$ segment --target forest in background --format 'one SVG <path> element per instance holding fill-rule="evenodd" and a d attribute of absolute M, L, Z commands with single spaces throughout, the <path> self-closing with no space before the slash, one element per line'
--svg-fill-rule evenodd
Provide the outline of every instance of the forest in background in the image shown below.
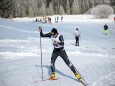
<path fill-rule="evenodd" d="M 90 10 L 94 7 L 101 4 L 105 4 L 111 6 L 114 10 L 115 13 L 115 0 L 0 0 L 0 17 L 6 17 L 4 18 L 11 17 L 33 17 L 37 16 L 50 15 L 68 15 L 85 14 L 90 14 Z"/>

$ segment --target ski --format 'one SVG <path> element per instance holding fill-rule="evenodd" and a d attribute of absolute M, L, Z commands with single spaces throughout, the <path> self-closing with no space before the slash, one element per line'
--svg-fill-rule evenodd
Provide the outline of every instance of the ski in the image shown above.
<path fill-rule="evenodd" d="M 53 79 L 49 78 L 48 79 L 40 80 L 43 81 L 52 80 L 50 81 L 61 79 L 59 78 L 51 78 Z"/>
<path fill-rule="evenodd" d="M 32 83 L 36 83 L 42 81 L 47 81 L 47 80 L 51 81 L 61 79 L 59 78 L 54 78 L 52 79 L 48 78 L 46 79 L 34 81 L 30 82 Z"/>
<path fill-rule="evenodd" d="M 79 82 L 85 86 L 88 86 L 89 84 L 84 82 L 83 80 L 79 81 Z"/>

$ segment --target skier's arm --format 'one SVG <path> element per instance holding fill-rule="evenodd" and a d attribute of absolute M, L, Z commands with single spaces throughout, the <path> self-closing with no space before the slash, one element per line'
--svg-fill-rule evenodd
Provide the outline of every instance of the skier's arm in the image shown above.
<path fill-rule="evenodd" d="M 43 28 L 39 27 L 40 36 L 43 37 L 51 37 L 51 33 L 43 34 L 42 29 Z"/>
<path fill-rule="evenodd" d="M 60 42 L 59 45 L 64 46 L 64 40 L 62 34 L 59 38 Z"/>
<path fill-rule="evenodd" d="M 43 34 L 41 30 L 40 35 L 42 37 L 51 37 L 51 33 Z"/>

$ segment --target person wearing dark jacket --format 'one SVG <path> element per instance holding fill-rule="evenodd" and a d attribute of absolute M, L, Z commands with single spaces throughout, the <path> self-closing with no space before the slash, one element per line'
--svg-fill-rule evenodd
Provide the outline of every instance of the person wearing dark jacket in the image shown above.
<path fill-rule="evenodd" d="M 107 35 L 108 35 L 108 25 L 106 23 L 104 26 L 104 34 Z"/>
<path fill-rule="evenodd" d="M 58 33 L 57 29 L 54 28 L 50 31 L 52 32 L 50 32 L 46 34 L 45 35 L 42 31 L 42 29 L 43 28 L 39 27 L 39 30 L 41 37 L 47 37 L 51 38 L 54 49 L 53 50 L 51 58 L 51 70 L 52 72 L 50 78 L 51 79 L 55 78 L 55 62 L 58 56 L 59 56 L 63 59 L 66 64 L 71 70 L 74 74 L 76 78 L 80 81 L 82 81 L 81 77 L 76 71 L 76 69 L 69 59 L 64 48 L 64 40 L 62 35 Z"/>

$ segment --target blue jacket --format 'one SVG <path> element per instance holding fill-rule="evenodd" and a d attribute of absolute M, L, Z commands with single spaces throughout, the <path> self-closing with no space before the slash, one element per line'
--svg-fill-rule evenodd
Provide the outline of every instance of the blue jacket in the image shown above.
<path fill-rule="evenodd" d="M 106 25 L 104 25 L 104 30 L 108 30 L 108 26 Z"/>

